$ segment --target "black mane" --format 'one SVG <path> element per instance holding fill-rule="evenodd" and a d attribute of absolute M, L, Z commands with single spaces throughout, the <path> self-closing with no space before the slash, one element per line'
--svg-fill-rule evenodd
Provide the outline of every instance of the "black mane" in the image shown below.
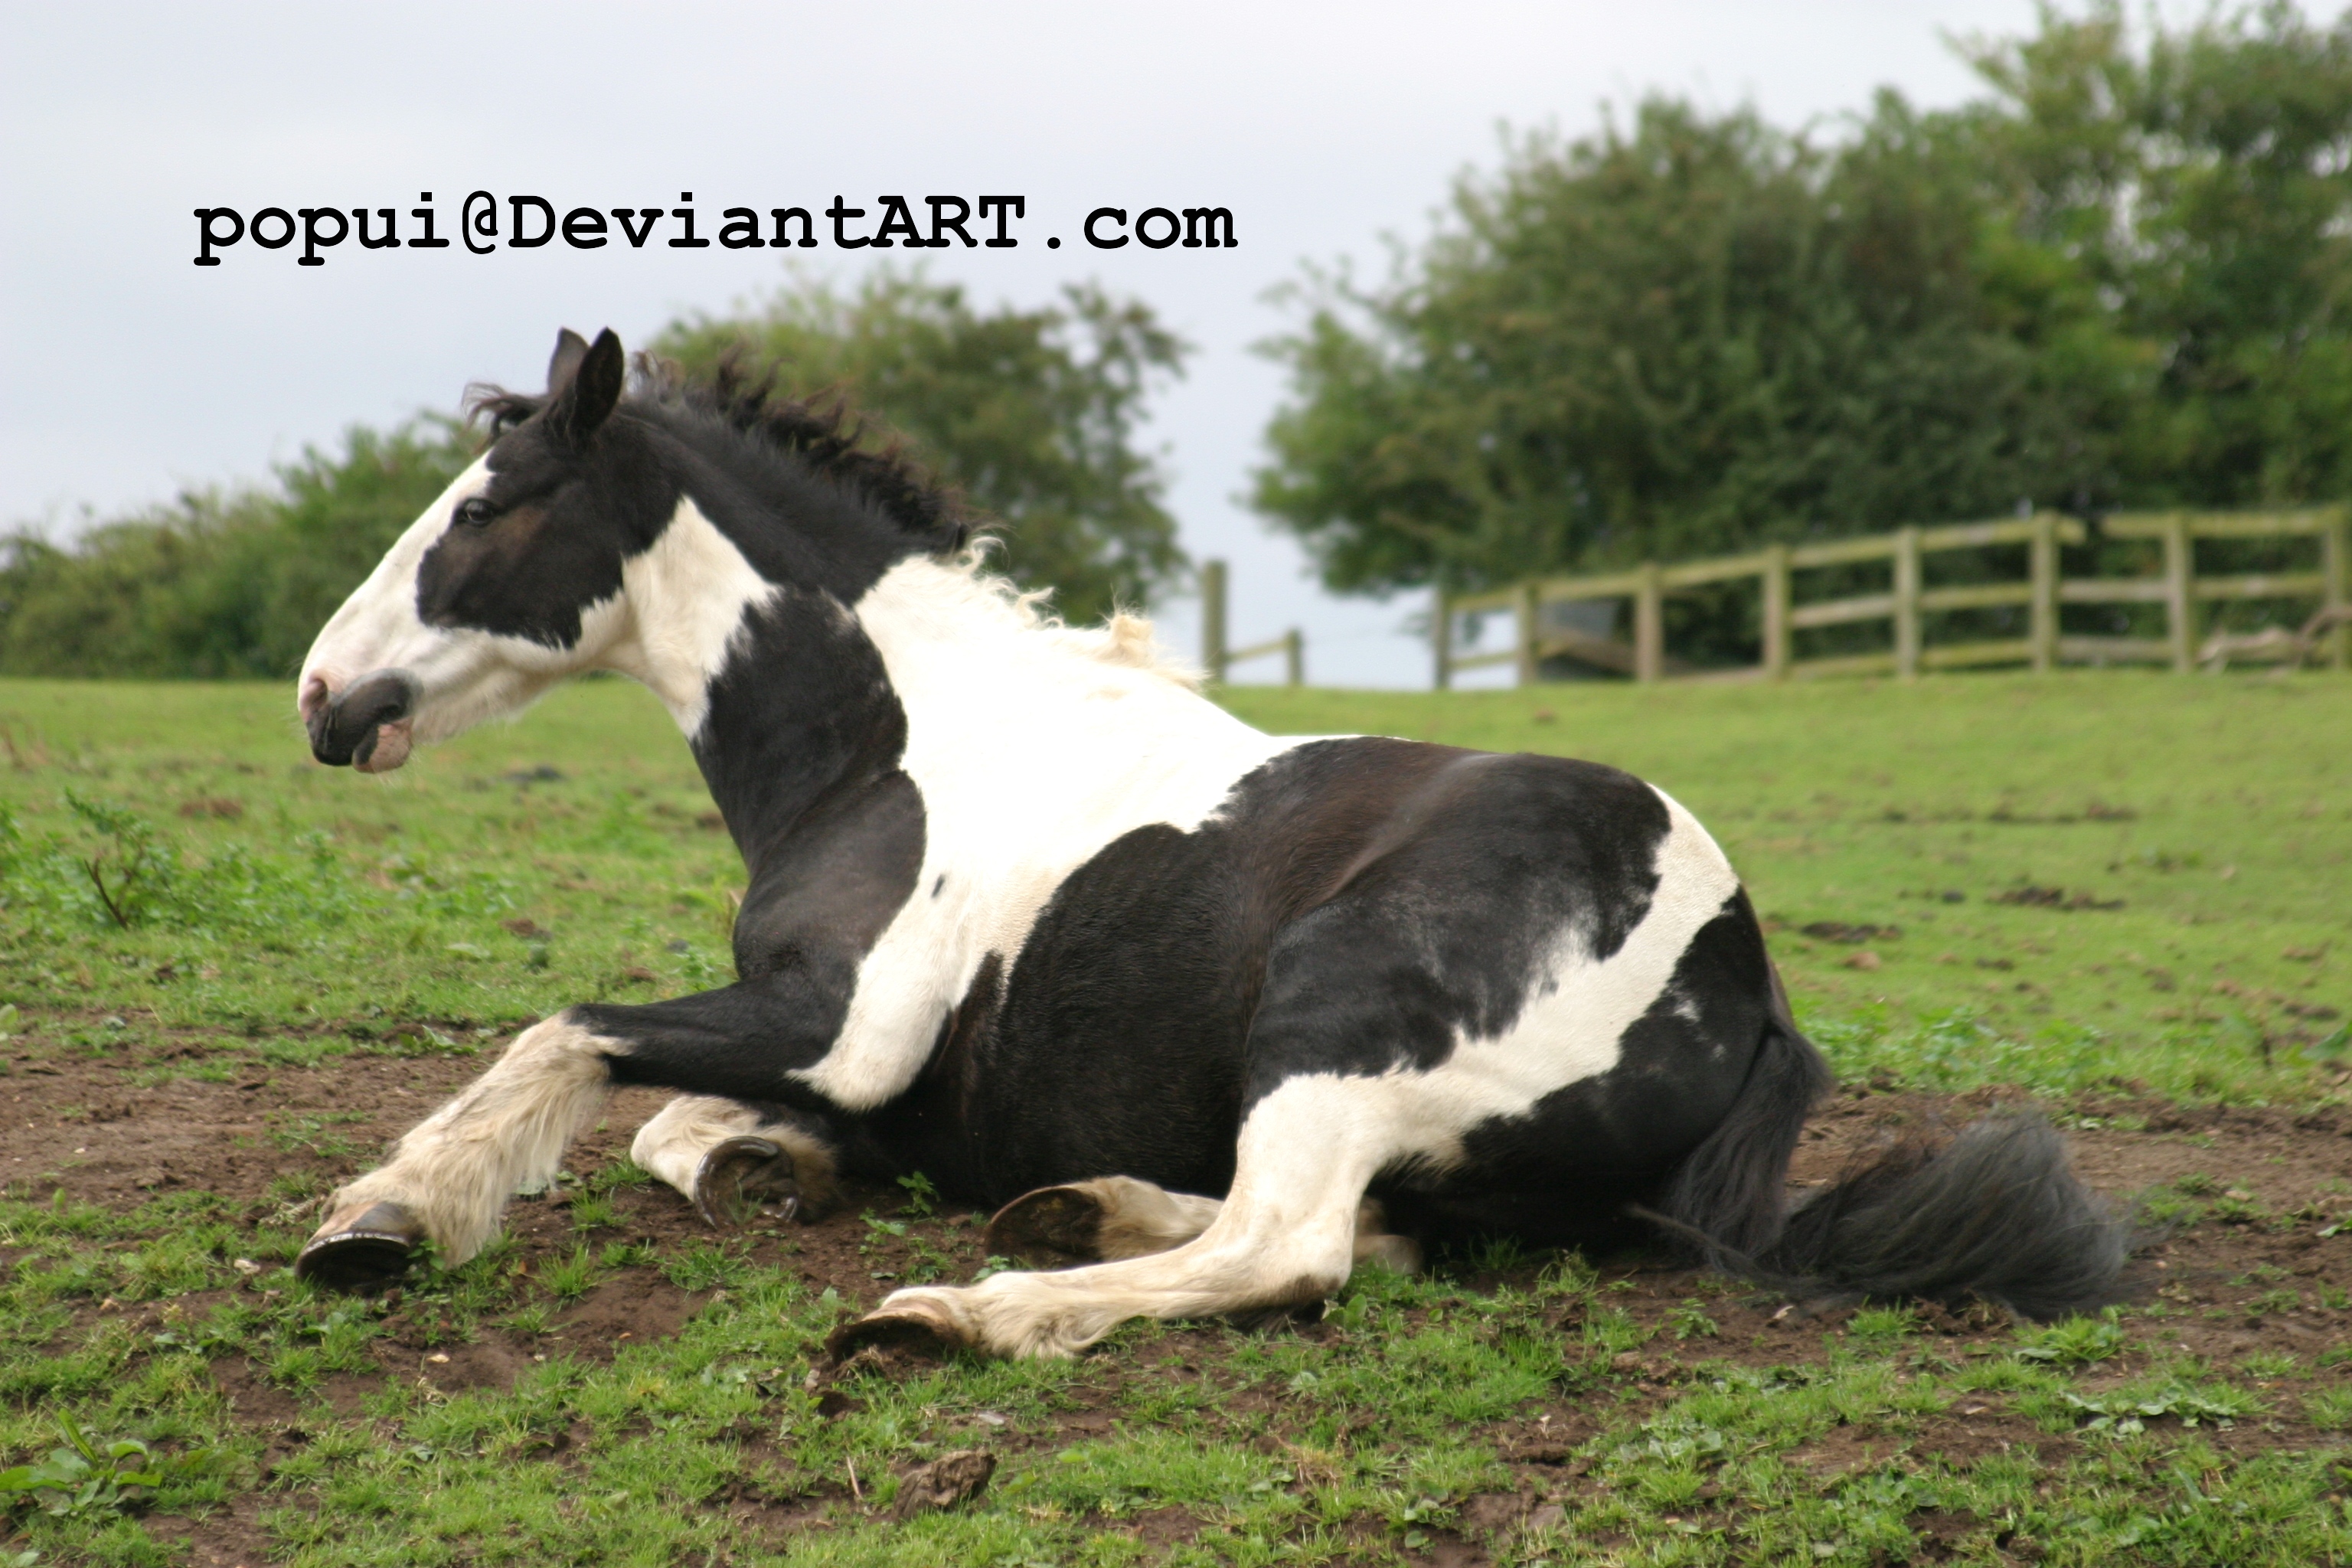
<path fill-rule="evenodd" d="M 677 362 L 644 353 L 634 356 L 635 374 L 624 410 L 646 415 L 684 415 L 722 426 L 773 452 L 794 457 L 810 470 L 874 506 L 903 531 L 935 542 L 938 553 L 961 549 L 971 532 L 971 516 L 959 491 L 936 480 L 894 435 L 877 450 L 863 446 L 869 424 L 854 411 L 845 394 L 830 388 L 803 398 L 777 393 L 778 367 L 754 368 L 740 347 L 724 351 L 709 378 L 692 377 Z M 518 393 L 489 384 L 476 384 L 468 388 L 464 409 L 468 421 L 487 419 L 492 440 L 541 411 L 551 395 Z"/>

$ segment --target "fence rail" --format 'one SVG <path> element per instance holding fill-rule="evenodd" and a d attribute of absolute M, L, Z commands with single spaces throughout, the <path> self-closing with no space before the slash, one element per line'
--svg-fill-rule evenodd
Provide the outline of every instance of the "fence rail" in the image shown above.
<path fill-rule="evenodd" d="M 1284 657 L 1286 684 L 1294 688 L 1305 684 L 1305 642 L 1302 631 L 1294 627 L 1271 639 L 1236 648 L 1228 645 L 1228 566 L 1223 560 L 1202 561 L 1200 576 L 1202 607 L 1202 631 L 1203 672 L 1213 685 L 1226 683 L 1232 665 L 1276 654 Z"/>
<path fill-rule="evenodd" d="M 2352 560 L 2352 525 L 2343 506 L 2264 513 L 2120 515 L 2104 520 L 2105 539 L 2160 542 L 2160 569 L 2142 576 L 2063 577 L 2059 549 L 2091 542 L 2083 522 L 2053 512 L 1982 522 L 1899 529 L 1888 534 L 1815 543 L 1777 545 L 1737 556 L 1578 576 L 1545 577 L 1485 594 L 1439 597 L 1433 620 L 1436 686 L 1446 689 L 1457 671 L 1513 665 L 1521 685 L 1536 682 L 1545 659 L 1562 657 L 1642 679 L 1744 680 L 1889 673 L 1906 679 L 1927 671 L 2018 663 L 2043 671 L 2063 663 L 2156 662 L 2184 672 L 2196 667 L 2200 607 L 2232 601 L 2309 598 L 2323 610 L 2345 614 Z M 1706 672 L 1668 669 L 1664 605 L 1675 592 L 1753 578 L 1761 586 L 1761 658 L 1756 665 Z M 2197 541 L 2316 537 L 2321 563 L 2318 571 L 2197 575 Z M 1951 551 L 2026 545 L 2027 574 L 2023 580 L 1925 587 L 1923 559 Z M 2061 605 L 2143 604 L 2164 606 L 2161 637 L 2061 635 Z M 2016 607 L 2027 609 L 2025 637 L 1927 646 L 1923 619 L 1937 612 Z M 1800 604 L 1794 600 L 1794 573 L 1876 562 L 1891 562 L 1891 589 Z M 1892 647 L 1885 651 L 1797 658 L 1795 632 L 1872 622 L 1892 622 Z M 1544 625 L 1545 605 L 1631 600 L 1631 640 Z M 1509 649 L 1465 654 L 1454 641 L 1460 616 L 1508 611 L 1516 626 Z M 2323 644 L 2328 664 L 2352 668 L 2352 629 L 2339 621 Z"/>

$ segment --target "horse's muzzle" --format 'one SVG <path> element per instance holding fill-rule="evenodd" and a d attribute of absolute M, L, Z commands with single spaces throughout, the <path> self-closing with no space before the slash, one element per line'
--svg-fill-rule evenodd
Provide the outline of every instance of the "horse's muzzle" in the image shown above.
<path fill-rule="evenodd" d="M 388 669 L 368 675 L 311 710 L 304 716 L 313 752 L 318 761 L 332 766 L 356 765 L 364 770 L 374 756 L 384 726 L 399 724 L 410 717 L 422 694 L 421 681 L 404 669 Z"/>

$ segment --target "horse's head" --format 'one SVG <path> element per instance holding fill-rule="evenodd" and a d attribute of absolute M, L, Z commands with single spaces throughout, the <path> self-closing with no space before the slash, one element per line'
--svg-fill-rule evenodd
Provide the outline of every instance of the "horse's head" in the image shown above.
<path fill-rule="evenodd" d="M 379 773 L 400 766 L 415 742 L 451 736 L 482 719 L 517 709 L 563 676 L 598 662 L 625 624 L 625 564 L 648 549 L 668 521 L 676 489 L 649 482 L 643 426 L 613 416 L 626 379 L 622 344 L 608 329 L 592 345 L 567 330 L 559 338 L 544 397 L 499 399 L 499 433 L 488 450 L 422 514 L 321 631 L 303 663 L 298 706 L 319 761 Z"/>

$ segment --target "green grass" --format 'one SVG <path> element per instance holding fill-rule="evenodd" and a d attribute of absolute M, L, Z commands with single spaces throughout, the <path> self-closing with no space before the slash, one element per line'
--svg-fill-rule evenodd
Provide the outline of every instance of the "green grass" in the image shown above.
<path fill-rule="evenodd" d="M 158 1458 L 152 1500 L 6 1510 L 0 1563 L 164 1564 L 186 1559 L 146 1521 L 212 1512 L 246 1521 L 286 1564 L 1247 1564 L 1426 1561 L 1457 1534 L 1507 1565 L 1988 1562 L 2298 1565 L 2352 1561 L 2352 1404 L 2329 1386 L 2265 1389 L 2342 1363 L 2341 1345 L 2210 1364 L 2174 1352 L 2164 1303 L 2039 1330 L 1943 1339 L 1909 1310 L 1879 1308 L 1790 1337 L 1787 1364 L 1757 1363 L 1758 1310 L 1721 1285 L 1646 1304 L 1582 1261 L 1486 1249 L 1417 1279 L 1365 1269 L 1313 1336 L 1135 1323 L 1076 1363 L 979 1363 L 810 1387 L 822 1341 L 846 1306 L 796 1268 L 790 1237 L 650 1243 L 626 1218 L 647 1177 L 621 1161 L 578 1173 L 561 1247 L 526 1258 L 510 1241 L 377 1303 L 316 1297 L 286 1273 L 318 1181 L 292 1168 L 259 1205 L 181 1191 L 114 1213 L 16 1187 L 0 1207 L 0 1469 L 49 1456 L 70 1416 L 94 1445 L 140 1441 Z M 1235 710 L 1282 731 L 1381 732 L 1602 759 L 1654 778 L 1707 820 L 1751 884 L 1806 1020 L 1846 1071 L 1948 1089 L 2009 1082 L 2057 1097 L 2135 1082 L 2159 1095 L 2305 1104 L 2337 1094 L 2352 949 L 2352 681 L 2078 675 L 1786 688 L 1565 688 L 1451 697 L 1234 690 Z M 477 1052 L 503 1030 L 580 997 L 651 998 L 709 985 L 726 971 L 728 898 L 741 872 L 667 717 L 632 686 L 590 682 L 375 781 L 308 763 L 284 688 L 0 682 L 1 1058 L 119 1058 L 152 1082 Z M 676 1333 L 583 1358 L 553 1326 L 572 1306 L 617 1278 L 710 1294 Z M 915 1185 L 866 1225 L 876 1274 L 971 1269 L 970 1226 Z M 1003 1454 L 992 1488 L 970 1510 L 892 1523 L 898 1468 L 981 1445 Z M 537 1356 L 507 1390 L 442 1394 L 415 1376 L 415 1358 L 508 1343 Z M 270 1114 L 254 1138 L 292 1160 L 362 1158 L 331 1101 Z M 1542 1509 L 1509 1531 L 1478 1523 L 1479 1504 L 1524 1483 L 1538 1415 L 1576 1424 L 1540 1464 Z M 2179 1177 L 2155 1198 L 2179 1226 L 2230 1222 L 2228 1179 Z M 273 1427 L 239 1417 L 214 1369 L 243 1363 L 298 1412 Z M 2034 1437 L 1958 1453 L 1937 1436 L 1989 1406 Z M 2231 1450 L 2221 1439 L 2290 1422 L 2335 1437 Z M 2072 910 L 1993 901 L 2020 885 L 2123 906 Z M 1855 944 L 1803 935 L 1821 921 L 1901 928 Z M 147 1053 L 168 1032 L 201 1048 Z"/>
<path fill-rule="evenodd" d="M 2062 1093 L 2116 1080 L 2183 1097 L 2274 1098 L 2303 1093 L 2318 1068 L 2350 1055 L 2343 1018 L 2352 1000 L 2352 681 L 2082 673 L 2054 677 L 1646 690 L 1598 685 L 1450 696 L 1233 689 L 1234 710 L 1276 731 L 1385 732 L 1489 748 L 1553 751 L 1624 765 L 1672 791 L 1711 826 L 1749 883 L 1804 1016 L 1844 1070 L 1956 1089 L 2004 1081 Z M 619 680 L 567 687 L 516 724 L 478 731 L 382 781 L 309 763 L 281 687 L 1 681 L 0 1002 L 88 1015 L 84 1046 L 142 1023 L 247 1029 L 271 1059 L 301 1064 L 356 1047 L 405 1054 L 472 1051 L 482 1037 L 583 997 L 634 999 L 706 987 L 727 975 L 730 898 L 742 874 L 679 737 L 649 696 Z M 2114 909 L 2000 903 L 2026 887 Z M 1852 942 L 1805 934 L 1824 922 L 1877 932 Z M 91 882 L 90 867 L 133 922 L 124 930 Z"/>

